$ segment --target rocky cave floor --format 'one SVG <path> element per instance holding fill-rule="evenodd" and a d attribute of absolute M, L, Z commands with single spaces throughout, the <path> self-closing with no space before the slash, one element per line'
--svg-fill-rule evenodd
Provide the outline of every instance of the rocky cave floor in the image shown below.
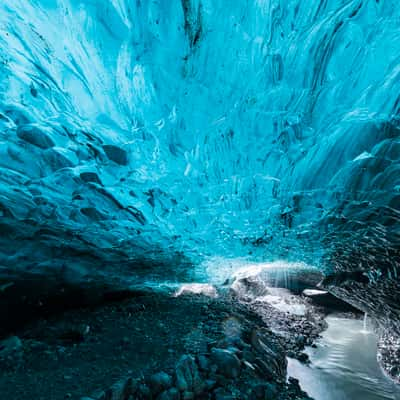
<path fill-rule="evenodd" d="M 170 294 L 151 292 L 138 293 L 134 297 L 93 307 L 72 310 L 32 322 L 0 344 L 0 399 L 33 400 L 92 399 L 96 400 L 171 399 L 214 399 L 218 400 L 239 399 L 310 399 L 299 387 L 298 381 L 286 376 L 286 355 L 308 362 L 304 347 L 313 343 L 325 326 L 324 317 L 326 310 L 311 305 L 305 300 L 296 295 L 307 308 L 305 315 L 296 315 L 281 311 L 265 303 L 260 304 L 226 290 L 215 299 L 203 295 L 185 294 L 175 298 Z"/>

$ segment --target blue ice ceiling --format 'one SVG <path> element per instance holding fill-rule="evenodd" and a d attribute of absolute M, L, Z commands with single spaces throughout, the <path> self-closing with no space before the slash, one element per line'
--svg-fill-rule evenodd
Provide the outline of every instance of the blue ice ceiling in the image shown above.
<path fill-rule="evenodd" d="M 33 271 L 68 267 L 104 271 L 114 263 L 144 262 L 156 265 L 178 263 L 177 258 L 197 262 L 206 256 L 239 257 L 268 260 L 280 258 L 305 261 L 330 269 L 375 268 L 399 263 L 400 171 L 399 109 L 400 105 L 400 10 L 396 0 L 285 0 L 170 0 L 80 0 L 3 0 L 0 5 L 0 262 L 4 269 Z"/>

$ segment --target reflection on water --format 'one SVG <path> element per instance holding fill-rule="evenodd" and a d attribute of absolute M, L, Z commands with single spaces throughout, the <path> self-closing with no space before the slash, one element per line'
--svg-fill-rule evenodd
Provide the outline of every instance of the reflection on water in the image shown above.
<path fill-rule="evenodd" d="M 288 375 L 298 378 L 303 389 L 316 400 L 381 400 L 385 399 L 400 400 L 400 386 L 396 385 L 384 375 L 376 360 L 377 339 L 374 333 L 365 329 L 363 320 L 349 319 L 336 316 L 327 317 L 328 329 L 323 333 L 316 349 L 309 349 L 308 353 L 312 362 L 310 366 L 303 365 L 296 360 L 288 359 Z"/>

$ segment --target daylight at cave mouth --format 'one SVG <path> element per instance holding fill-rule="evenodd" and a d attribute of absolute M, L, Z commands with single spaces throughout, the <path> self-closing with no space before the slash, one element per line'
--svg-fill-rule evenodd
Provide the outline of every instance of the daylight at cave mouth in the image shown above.
<path fill-rule="evenodd" d="M 30 400 L 400 400 L 400 143 L 400 8 L 395 0 L 0 0 L 0 399 Z"/>

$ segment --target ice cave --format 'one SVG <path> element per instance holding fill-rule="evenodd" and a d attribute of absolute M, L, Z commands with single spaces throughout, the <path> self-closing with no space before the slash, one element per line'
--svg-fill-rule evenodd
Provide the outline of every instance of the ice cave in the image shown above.
<path fill-rule="evenodd" d="M 17 400 L 386 400 L 400 400 L 400 150 L 400 9 L 398 0 L 0 0 L 0 400 Z"/>

